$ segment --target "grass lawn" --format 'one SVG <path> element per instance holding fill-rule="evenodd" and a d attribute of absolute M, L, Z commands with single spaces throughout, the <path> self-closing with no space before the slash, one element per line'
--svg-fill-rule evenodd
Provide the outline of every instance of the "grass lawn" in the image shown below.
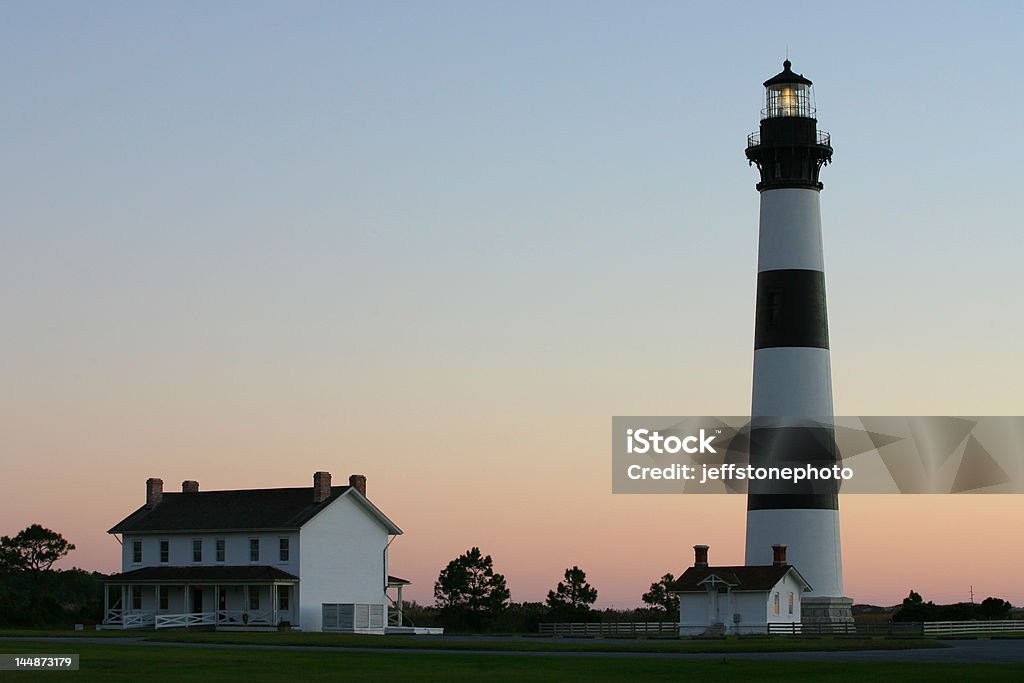
<path fill-rule="evenodd" d="M 153 641 L 231 644 L 254 644 L 407 649 L 472 650 L 534 652 L 574 652 L 709 653 L 819 651 L 894 650 L 940 647 L 947 646 L 931 638 L 898 639 L 843 637 L 802 638 L 782 637 L 735 638 L 716 640 L 686 639 L 647 639 L 566 641 L 556 638 L 509 636 L 503 638 L 455 639 L 432 637 L 373 636 L 345 634 L 286 632 L 251 633 L 196 631 L 0 631 L 3 636 L 59 635 L 64 636 L 137 637 Z"/>
<path fill-rule="evenodd" d="M 594 683 L 605 681 L 833 681 L 898 680 L 902 683 L 939 680 L 1014 681 L 1024 680 L 1024 665 L 996 665 L 843 663 L 744 661 L 689 661 L 616 657 L 540 657 L 458 654 L 299 652 L 166 647 L 141 645 L 44 643 L 29 641 L 0 641 L 0 653 L 77 654 L 81 655 L 79 672 L 35 672 L 28 674 L 4 674 L 4 680 L 61 681 L 201 681 L 234 682 L 332 680 L 379 682 L 408 681 L 485 681 L 489 683 L 535 681 L 583 681 Z"/>

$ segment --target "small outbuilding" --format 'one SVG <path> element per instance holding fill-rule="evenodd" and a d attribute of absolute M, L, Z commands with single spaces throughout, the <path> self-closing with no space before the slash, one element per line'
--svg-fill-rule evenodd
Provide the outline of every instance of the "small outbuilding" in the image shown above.
<path fill-rule="evenodd" d="M 767 633 L 770 624 L 797 623 L 801 621 L 801 598 L 811 587 L 797 569 L 786 562 L 786 545 L 773 545 L 774 559 L 772 566 L 710 566 L 708 562 L 708 545 L 695 545 L 695 561 L 671 587 L 670 591 L 678 595 L 680 604 L 679 635 L 713 635 Z"/>

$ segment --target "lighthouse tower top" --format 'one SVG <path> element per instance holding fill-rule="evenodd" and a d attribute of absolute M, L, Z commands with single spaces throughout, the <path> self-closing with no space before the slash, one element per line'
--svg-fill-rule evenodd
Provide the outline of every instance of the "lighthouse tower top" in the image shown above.
<path fill-rule="evenodd" d="M 823 186 L 819 179 L 820 169 L 831 161 L 832 154 L 831 139 L 828 133 L 817 129 L 816 113 L 811 80 L 791 70 L 792 63 L 787 59 L 783 64 L 783 71 L 764 82 L 765 98 L 759 130 L 749 135 L 747 141 L 746 155 L 750 163 L 757 166 L 760 173 L 759 191 L 789 188 L 820 190 Z"/>

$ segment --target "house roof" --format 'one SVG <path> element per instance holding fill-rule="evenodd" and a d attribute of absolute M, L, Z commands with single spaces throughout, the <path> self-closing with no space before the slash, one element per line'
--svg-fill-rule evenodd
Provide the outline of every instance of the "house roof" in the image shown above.
<path fill-rule="evenodd" d="M 709 579 L 716 578 L 727 585 L 734 591 L 770 591 L 788 572 L 793 572 L 808 590 L 810 586 L 799 572 L 791 565 L 767 565 L 765 566 L 730 566 L 690 567 L 669 588 L 670 592 L 705 592 Z"/>
<path fill-rule="evenodd" d="M 103 579 L 106 583 L 179 583 L 183 582 L 194 583 L 214 582 L 219 583 L 246 583 L 278 581 L 299 581 L 298 577 L 275 567 L 263 565 L 223 566 L 157 566 L 145 567 L 109 576 Z"/>
<path fill-rule="evenodd" d="M 164 493 L 159 503 L 152 508 L 142 506 L 110 529 L 108 533 L 130 533 L 137 534 L 171 532 L 195 532 L 298 529 L 328 506 L 343 496 L 350 496 L 388 529 L 389 534 L 402 534 L 401 530 L 377 508 L 355 489 L 349 486 L 333 486 L 329 497 L 321 503 L 313 503 L 313 490 L 309 487 L 213 491 L 186 493 Z"/>

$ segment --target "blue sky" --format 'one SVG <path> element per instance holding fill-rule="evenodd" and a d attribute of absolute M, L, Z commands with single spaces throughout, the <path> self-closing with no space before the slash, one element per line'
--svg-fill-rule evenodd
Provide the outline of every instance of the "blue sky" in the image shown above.
<path fill-rule="evenodd" d="M 107 556 L 102 533 L 136 499 L 135 483 L 158 475 L 218 481 L 225 487 L 276 483 L 334 457 L 403 477 L 467 471 L 479 452 L 446 445 L 466 434 L 497 441 L 514 432 L 600 431 L 596 440 L 566 438 L 550 457 L 605 463 L 607 418 L 615 414 L 743 414 L 749 407 L 757 211 L 755 176 L 743 156 L 746 135 L 757 128 L 764 80 L 779 71 L 785 54 L 815 84 L 820 126 L 833 135 L 834 164 L 824 171 L 823 215 L 837 412 L 844 414 L 1021 414 L 1019 162 L 1023 154 L 1021 3 L 344 2 L 6 3 L 0 6 L 3 160 L 0 166 L 0 308 L 5 316 L 0 375 L 6 453 L 22 483 L 0 483 L 2 532 L 13 532 L 45 514 L 40 469 L 59 471 L 69 485 L 101 477 L 116 495 L 92 516 L 51 521 L 82 534 L 94 565 Z M 606 481 L 577 493 L 600 506 Z M 525 438 L 511 447 L 537 453 L 546 443 Z M 431 452 L 433 471 L 409 453 Z"/>

